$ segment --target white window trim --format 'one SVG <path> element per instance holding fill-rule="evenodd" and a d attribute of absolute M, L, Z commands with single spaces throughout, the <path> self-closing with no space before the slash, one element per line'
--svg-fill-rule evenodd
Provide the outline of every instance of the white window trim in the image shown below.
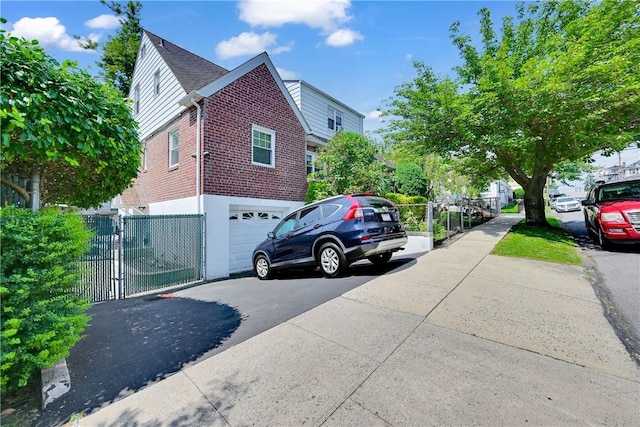
<path fill-rule="evenodd" d="M 251 134 L 251 156 L 252 164 L 254 165 L 266 167 L 275 168 L 275 155 L 276 139 L 276 135 L 274 130 L 269 129 L 256 125 L 252 125 Z M 253 154 L 254 143 L 253 136 L 254 131 L 257 131 L 271 135 L 271 164 L 267 164 L 254 161 Z"/>
<path fill-rule="evenodd" d="M 307 169 L 307 156 L 311 156 L 311 163 L 312 161 L 311 168 L 312 169 L 311 173 L 315 173 L 315 167 L 314 163 L 318 156 L 317 152 L 306 150 L 305 157 L 305 172 L 308 177 L 309 173 Z"/>
<path fill-rule="evenodd" d="M 179 166 L 179 161 L 180 161 L 179 156 L 180 136 L 179 129 L 175 129 L 175 130 L 169 132 L 168 137 L 169 135 L 168 142 L 168 165 L 170 169 L 171 169 L 175 168 Z M 175 134 L 179 135 L 178 136 L 178 146 L 174 149 L 178 151 L 178 161 L 174 164 L 171 163 L 172 158 L 171 154 L 173 150 L 172 147 L 173 135 Z"/>
<path fill-rule="evenodd" d="M 154 86 L 153 85 L 154 96 L 156 96 L 160 94 L 161 87 L 160 86 L 160 70 L 159 70 L 154 73 L 154 78 L 153 82 Z"/>
<path fill-rule="evenodd" d="M 134 86 L 133 98 L 133 102 L 134 100 L 133 107 L 133 114 L 136 115 L 139 113 L 140 109 L 140 90 L 139 85 Z"/>

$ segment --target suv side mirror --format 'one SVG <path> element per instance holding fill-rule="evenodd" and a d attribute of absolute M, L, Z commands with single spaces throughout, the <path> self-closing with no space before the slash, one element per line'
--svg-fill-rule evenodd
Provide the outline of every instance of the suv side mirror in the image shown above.
<path fill-rule="evenodd" d="M 275 236 L 273 232 L 274 231 L 269 231 L 271 232 L 268 232 L 267 236 L 269 239 L 273 239 Z"/>
<path fill-rule="evenodd" d="M 581 201 L 582 206 L 591 206 L 595 205 L 594 201 L 589 199 L 586 199 Z"/>

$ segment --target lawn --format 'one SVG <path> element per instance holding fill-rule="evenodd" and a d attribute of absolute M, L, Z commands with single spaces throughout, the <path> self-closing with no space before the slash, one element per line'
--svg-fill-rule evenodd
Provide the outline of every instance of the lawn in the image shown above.
<path fill-rule="evenodd" d="M 515 203 L 505 206 L 501 208 L 501 213 L 519 213 L 519 203 L 516 201 Z"/>
<path fill-rule="evenodd" d="M 553 227 L 546 229 L 535 227 L 531 227 L 522 222 L 514 226 L 510 232 L 494 247 L 492 254 L 496 255 L 527 258 L 536 260 L 578 265 L 582 264 L 582 260 L 575 246 L 573 241 L 567 234 L 556 219 L 548 216 L 547 220 Z"/>

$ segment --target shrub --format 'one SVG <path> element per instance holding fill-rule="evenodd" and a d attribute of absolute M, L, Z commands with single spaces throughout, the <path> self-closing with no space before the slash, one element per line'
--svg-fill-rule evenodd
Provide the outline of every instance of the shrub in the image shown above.
<path fill-rule="evenodd" d="M 86 313 L 90 303 L 77 292 L 81 286 L 78 268 L 79 257 L 87 250 L 91 234 L 85 227 L 81 217 L 74 214 L 59 214 L 54 208 L 35 212 L 11 207 L 0 209 L 1 267 L 0 297 L 2 301 L 2 330 L 0 337 L 2 352 L 0 356 L 0 392 L 5 393 L 26 386 L 28 382 L 40 369 L 50 367 L 62 358 L 68 356 L 70 350 L 80 339 L 89 319 Z"/>
<path fill-rule="evenodd" d="M 524 198 L 524 193 L 525 195 L 524 189 L 520 188 L 516 188 L 514 191 L 515 195 L 515 198 L 519 200 L 523 200 Z"/>
<path fill-rule="evenodd" d="M 400 219 L 405 225 L 406 231 L 426 231 L 427 227 L 426 220 L 426 204 L 429 202 L 427 198 L 419 196 L 408 196 L 403 194 L 393 193 L 388 193 L 384 196 L 393 202 L 398 206 L 400 214 Z M 418 206 L 405 206 L 407 205 L 420 205 Z"/>
<path fill-rule="evenodd" d="M 309 203 L 320 200 L 324 199 L 333 195 L 335 195 L 331 193 L 331 188 L 329 184 L 325 182 L 321 181 L 312 181 L 308 183 L 306 195 L 306 202 Z"/>

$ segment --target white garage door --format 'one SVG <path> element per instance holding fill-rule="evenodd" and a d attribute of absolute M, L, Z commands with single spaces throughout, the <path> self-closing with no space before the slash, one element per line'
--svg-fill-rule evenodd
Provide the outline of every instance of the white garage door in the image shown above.
<path fill-rule="evenodd" d="M 273 229 L 283 217 L 283 211 L 270 211 L 263 208 L 237 209 L 231 208 L 229 216 L 229 269 L 230 273 L 252 270 L 252 254 L 255 247 L 267 237 L 267 233 Z"/>

